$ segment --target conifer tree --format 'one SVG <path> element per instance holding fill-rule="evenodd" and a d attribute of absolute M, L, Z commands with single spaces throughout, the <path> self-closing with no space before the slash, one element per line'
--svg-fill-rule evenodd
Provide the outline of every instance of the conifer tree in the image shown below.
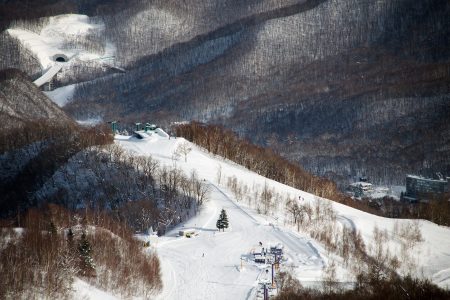
<path fill-rule="evenodd" d="M 223 209 L 222 208 L 221 214 L 221 218 L 222 224 L 224 229 L 229 227 L 229 223 L 227 215 L 225 210 Z"/>
<path fill-rule="evenodd" d="M 221 220 L 220 217 L 219 218 L 216 223 L 216 226 L 219 230 L 219 232 L 222 228 L 223 230 L 223 225 Z"/>
<path fill-rule="evenodd" d="M 94 276 L 95 274 L 95 264 L 92 257 L 92 249 L 91 245 L 86 236 L 86 232 L 83 232 L 81 236 L 80 241 L 78 248 L 80 256 L 80 269 L 81 275 L 86 276 Z"/>
<path fill-rule="evenodd" d="M 229 227 L 229 223 L 227 215 L 225 210 L 223 208 L 221 212 L 221 213 L 218 220 L 217 219 L 216 226 L 219 230 L 220 232 L 220 228 L 221 229 L 225 230 L 224 229 Z"/>

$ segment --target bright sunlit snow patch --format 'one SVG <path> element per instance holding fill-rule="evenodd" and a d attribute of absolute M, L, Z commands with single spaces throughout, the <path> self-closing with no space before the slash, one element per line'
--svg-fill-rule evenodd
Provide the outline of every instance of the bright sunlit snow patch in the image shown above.
<path fill-rule="evenodd" d="M 34 54 L 39 61 L 44 70 L 55 64 L 55 55 L 61 54 L 66 56 L 69 60 L 76 56 L 79 60 L 88 60 L 101 58 L 101 57 L 113 55 L 115 51 L 113 45 L 106 43 L 105 48 L 105 53 L 97 53 L 89 50 L 71 46 L 74 40 L 79 40 L 92 33 L 99 33 L 104 30 L 104 24 L 99 22 L 94 24 L 88 16 L 73 14 L 69 14 L 50 17 L 48 24 L 43 27 L 39 34 L 20 28 L 14 28 L 6 30 L 10 35 L 16 38 L 29 50 Z"/>
<path fill-rule="evenodd" d="M 91 22 L 89 17 L 85 15 L 71 14 L 67 14 L 51 17 L 50 20 L 49 25 L 45 26 L 41 31 L 41 35 L 50 37 L 54 37 L 58 38 L 62 35 L 76 35 L 76 36 L 88 34 L 91 30 L 104 30 L 104 24 L 100 23 L 95 24 Z"/>
<path fill-rule="evenodd" d="M 109 300 L 118 300 L 119 298 L 114 297 L 114 296 L 94 287 L 86 282 L 78 278 L 76 278 L 73 284 L 73 299 L 78 300 L 94 300 L 98 299 Z"/>
<path fill-rule="evenodd" d="M 55 90 L 47 92 L 44 92 L 48 97 L 60 107 L 64 107 L 72 98 L 76 87 L 76 84 L 71 84 L 73 85 L 70 85 L 55 89 Z"/>
<path fill-rule="evenodd" d="M 102 122 L 103 121 L 101 117 L 92 117 L 94 118 L 90 118 L 82 120 L 76 120 L 77 123 L 83 126 L 94 126 Z"/>

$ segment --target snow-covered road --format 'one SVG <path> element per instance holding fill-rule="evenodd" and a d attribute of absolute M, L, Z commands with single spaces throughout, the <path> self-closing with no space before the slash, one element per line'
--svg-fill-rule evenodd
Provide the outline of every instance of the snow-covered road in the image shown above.
<path fill-rule="evenodd" d="M 33 82 L 35 85 L 39 87 L 48 82 L 62 69 L 62 65 L 61 63 L 57 63 L 50 68 L 40 77 Z"/>

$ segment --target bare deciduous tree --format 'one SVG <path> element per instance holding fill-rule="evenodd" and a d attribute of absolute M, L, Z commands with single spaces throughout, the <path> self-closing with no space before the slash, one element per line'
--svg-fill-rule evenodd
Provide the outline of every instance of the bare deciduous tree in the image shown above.
<path fill-rule="evenodd" d="M 183 142 L 181 143 L 180 143 L 174 153 L 174 154 L 185 157 L 184 158 L 185 162 L 187 162 L 187 158 L 188 154 L 192 151 L 192 149 L 188 142 Z"/>

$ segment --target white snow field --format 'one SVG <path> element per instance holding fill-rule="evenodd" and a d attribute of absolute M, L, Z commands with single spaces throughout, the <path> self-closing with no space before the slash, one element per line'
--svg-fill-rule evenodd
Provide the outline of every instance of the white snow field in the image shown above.
<path fill-rule="evenodd" d="M 282 241 L 292 260 L 298 255 L 305 261 L 303 280 L 315 280 L 321 273 L 323 262 L 317 250 L 313 245 L 313 241 L 293 235 L 291 233 L 260 222 L 249 213 L 230 200 L 228 196 L 215 186 L 211 185 L 211 200 L 202 211 L 201 214 L 188 221 L 184 226 L 195 229 L 198 235 L 192 238 L 176 237 L 177 229 L 170 232 L 164 238 L 160 238 L 156 246 L 157 252 L 162 262 L 164 290 L 159 299 L 247 299 L 256 292 L 255 285 L 259 276 L 266 276 L 265 268 L 258 268 L 243 260 L 243 270 L 240 264 L 241 255 L 260 250 L 259 241 L 263 241 L 263 246 L 267 246 L 267 241 Z M 222 208 L 226 210 L 232 227 L 223 232 L 218 232 L 215 227 L 216 221 Z"/>
<path fill-rule="evenodd" d="M 85 36 L 93 32 L 101 32 L 104 28 L 104 24 L 99 22 L 95 24 L 87 15 L 69 14 L 64 15 L 60 15 L 48 18 L 48 23 L 37 33 L 21 28 L 14 28 L 6 30 L 10 35 L 16 38 L 29 50 L 35 55 L 44 70 L 50 68 L 56 64 L 54 60 L 54 55 L 63 55 L 70 59 L 75 56 L 79 59 L 84 61 L 101 58 L 101 57 L 114 55 L 115 48 L 106 43 L 105 48 L 105 53 L 97 53 L 89 51 L 85 49 L 77 49 L 66 46 L 75 40 L 80 40 Z"/>
<path fill-rule="evenodd" d="M 266 184 L 278 192 L 313 203 L 315 201 L 329 201 L 265 178 L 234 163 L 212 155 L 194 144 L 190 145 L 192 150 L 187 157 L 187 163 L 182 157 L 178 160 L 173 159 L 173 153 L 180 143 L 187 142 L 182 138 L 173 139 L 153 134 L 148 138 L 141 140 L 126 136 L 116 136 L 116 142 L 131 153 L 138 155 L 149 155 L 166 165 L 175 165 L 188 174 L 195 170 L 200 178 L 205 179 L 211 190 L 209 201 L 205 203 L 199 214 L 160 237 L 153 244 L 161 260 L 164 289 L 157 299 L 255 299 L 258 279 L 268 276 L 263 268 L 246 261 L 245 255 L 253 251 L 260 252 L 259 242 L 263 242 L 263 247 L 270 243 L 283 243 L 288 260 L 283 265 L 290 268 L 304 286 L 318 286 L 323 279 L 323 269 L 333 255 L 326 252 L 319 242 L 312 239 L 304 233 L 299 233 L 283 225 L 285 218 L 284 204 L 279 204 L 277 213 L 269 217 L 259 214 L 236 200 L 228 189 L 222 185 L 217 184 L 217 171 L 220 165 L 223 178 L 234 176 L 249 186 L 262 186 Z M 402 254 L 394 228 L 416 224 L 420 227 L 424 241 L 410 250 L 414 252 L 411 256 L 417 267 L 414 275 L 427 277 L 440 286 L 450 289 L 450 229 L 427 221 L 397 220 L 379 217 L 333 202 L 333 207 L 342 226 L 351 226 L 361 232 L 367 246 L 373 241 L 373 231 L 375 226 L 393 237 L 386 244 L 390 251 L 398 256 Z M 231 227 L 223 232 L 218 232 L 215 227 L 216 221 L 222 208 L 226 209 Z M 352 280 L 351 273 L 338 264 L 337 279 L 344 283 Z M 177 237 L 177 233 L 182 227 L 196 230 L 198 235 L 192 238 Z M 243 258 L 243 268 L 241 270 L 241 258 Z"/>
<path fill-rule="evenodd" d="M 55 89 L 52 91 L 44 92 L 50 99 L 60 107 L 63 107 L 72 100 L 75 89 L 77 84 L 72 84 L 59 88 Z"/>
<path fill-rule="evenodd" d="M 73 287 L 73 299 L 76 300 L 96 299 L 109 300 L 118 300 L 118 298 L 114 297 L 114 296 L 103 291 L 98 289 L 84 281 L 78 278 L 75 278 L 75 280 L 72 287 Z"/>
<path fill-rule="evenodd" d="M 104 29 L 105 25 L 102 22 L 94 21 L 86 15 L 69 14 L 48 17 L 48 22 L 38 33 L 18 27 L 6 30 L 11 36 L 17 38 L 24 47 L 29 50 L 40 63 L 42 70 L 42 76 L 33 82 L 39 87 L 48 82 L 60 71 L 64 73 L 65 70 L 78 62 L 84 62 L 91 61 L 100 63 L 104 60 L 113 58 L 117 49 L 109 42 L 105 41 L 103 47 L 105 51 L 89 49 L 88 46 L 80 46 L 82 41 L 90 34 L 100 35 Z M 62 92 L 58 93 L 50 94 L 50 98 L 60 106 L 64 106 L 70 99 L 73 92 L 73 86 L 70 86 L 66 89 L 62 88 Z M 57 57 L 64 58 L 64 61 L 56 61 Z"/>

